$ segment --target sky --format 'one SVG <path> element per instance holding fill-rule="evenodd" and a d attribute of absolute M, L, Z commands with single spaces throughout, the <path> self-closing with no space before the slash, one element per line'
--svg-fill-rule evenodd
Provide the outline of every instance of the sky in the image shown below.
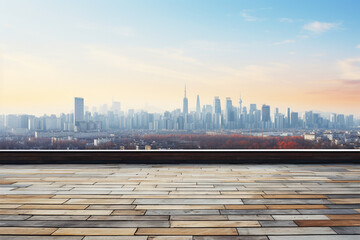
<path fill-rule="evenodd" d="M 360 115 L 360 14 L 360 1 L 348 0 L 305 0 L 299 1 L 277 0 L 175 0 L 113 0 L 51 0 L 0 0 L 0 113 L 56 114 L 73 111 L 74 97 L 83 97 L 90 109 L 104 103 L 111 104 L 112 100 L 120 101 L 123 109 L 142 108 L 151 111 L 170 110 L 181 107 L 186 83 L 190 110 L 195 109 L 196 95 L 200 95 L 200 104 L 212 104 L 214 96 L 219 96 L 224 104 L 226 97 L 231 97 L 237 107 L 240 95 L 246 107 L 251 103 L 271 105 L 273 111 L 276 106 L 285 114 L 287 106 L 296 111 L 310 110 Z"/>

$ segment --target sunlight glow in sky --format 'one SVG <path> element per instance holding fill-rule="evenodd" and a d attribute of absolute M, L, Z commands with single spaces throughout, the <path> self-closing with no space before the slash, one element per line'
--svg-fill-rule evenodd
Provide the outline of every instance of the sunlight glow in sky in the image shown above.
<path fill-rule="evenodd" d="M 225 97 L 231 97 L 236 104 L 241 93 L 244 106 L 251 103 L 270 104 L 272 108 L 279 107 L 282 113 L 289 106 L 295 111 L 318 110 L 359 115 L 360 109 L 360 17 L 360 1 L 346 0 L 305 0 L 299 1 L 277 0 L 229 0 L 225 1 L 203 0 L 162 0 L 131 0 L 127 1 L 117 0 L 52 0 L 0 0 L 0 113 L 50 113 L 70 112 L 73 107 L 73 97 L 85 97 L 85 104 L 90 107 L 106 103 L 110 104 L 113 99 L 121 102 L 124 108 L 145 108 L 158 111 L 181 108 L 184 87 L 186 83 L 190 110 L 195 109 L 196 95 L 200 95 L 201 104 L 212 104 L 214 96 L 220 96 L 224 104 Z"/>

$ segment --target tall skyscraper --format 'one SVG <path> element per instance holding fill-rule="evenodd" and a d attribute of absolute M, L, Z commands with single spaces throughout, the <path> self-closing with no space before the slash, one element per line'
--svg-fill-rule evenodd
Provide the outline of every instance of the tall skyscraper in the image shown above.
<path fill-rule="evenodd" d="M 114 101 L 112 103 L 111 111 L 112 110 L 114 114 L 119 114 L 121 109 L 121 105 L 120 102 Z"/>
<path fill-rule="evenodd" d="M 230 97 L 227 97 L 226 100 L 226 121 L 228 121 L 229 122 L 234 120 L 233 117 L 233 108 L 232 101 Z"/>
<path fill-rule="evenodd" d="M 197 95 L 196 111 L 199 115 L 201 113 L 200 102 L 199 95 Z"/>
<path fill-rule="evenodd" d="M 76 123 L 77 122 L 84 121 L 84 99 L 82 98 L 75 97 L 75 125 Z"/>
<path fill-rule="evenodd" d="M 287 127 L 288 127 L 292 126 L 290 124 L 291 122 L 290 109 L 289 107 L 287 110 Z"/>
<path fill-rule="evenodd" d="M 188 114 L 188 99 L 186 95 L 186 84 L 185 86 L 185 92 L 183 102 L 183 114 Z"/>
<path fill-rule="evenodd" d="M 291 127 L 293 128 L 297 128 L 299 124 L 298 123 L 298 112 L 291 112 Z"/>
<path fill-rule="evenodd" d="M 221 114 L 221 105 L 220 98 L 217 96 L 215 96 L 214 99 L 214 113 L 217 114 Z"/>
<path fill-rule="evenodd" d="M 240 109 L 239 107 L 239 114 L 241 118 L 243 108 L 242 107 L 242 98 L 240 94 L 239 105 Z"/>
<path fill-rule="evenodd" d="M 265 103 L 262 107 L 262 121 L 265 122 L 269 122 L 271 121 L 270 114 L 270 107 L 269 105 L 265 105 Z"/>
<path fill-rule="evenodd" d="M 250 104 L 249 114 L 250 113 L 251 114 L 255 114 L 255 112 L 257 109 L 257 105 L 255 104 Z"/>

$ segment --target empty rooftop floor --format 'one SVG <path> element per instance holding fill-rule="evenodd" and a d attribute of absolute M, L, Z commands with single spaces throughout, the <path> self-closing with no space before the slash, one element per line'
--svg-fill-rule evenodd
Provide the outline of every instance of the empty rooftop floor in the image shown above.
<path fill-rule="evenodd" d="M 360 165 L 72 165 L 0 165 L 0 239 L 73 240 L 191 240 L 258 240 L 262 239 L 279 240 L 294 239 L 317 240 L 360 239 Z"/>

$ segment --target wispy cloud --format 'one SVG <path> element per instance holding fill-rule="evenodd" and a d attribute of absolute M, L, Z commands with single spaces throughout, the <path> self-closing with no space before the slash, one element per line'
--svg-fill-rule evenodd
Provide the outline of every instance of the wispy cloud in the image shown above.
<path fill-rule="evenodd" d="M 13 28 L 14 26 L 8 23 L 0 23 L 0 26 L 6 28 Z"/>
<path fill-rule="evenodd" d="M 286 44 L 295 43 L 295 40 L 282 40 L 284 41 L 276 42 L 275 41 L 274 45 L 282 45 Z"/>
<path fill-rule="evenodd" d="M 311 32 L 316 34 L 320 34 L 330 30 L 338 28 L 341 24 L 342 23 L 328 22 L 321 22 L 315 21 L 310 23 L 309 23 L 303 26 L 304 29 Z"/>
<path fill-rule="evenodd" d="M 282 22 L 290 23 L 294 22 L 294 20 L 290 18 L 280 18 L 279 21 Z"/>
<path fill-rule="evenodd" d="M 358 48 L 359 48 L 360 50 L 360 44 L 355 47 Z"/>
<path fill-rule="evenodd" d="M 240 14 L 243 18 L 245 21 L 249 21 L 251 22 L 255 21 L 259 21 L 263 19 L 254 16 L 250 14 L 251 10 L 243 10 Z"/>
<path fill-rule="evenodd" d="M 134 28 L 127 26 L 104 26 L 97 24 L 78 24 L 77 26 L 78 28 L 90 31 L 103 31 L 117 35 L 118 35 L 126 37 L 131 37 L 136 35 L 136 32 Z"/>
<path fill-rule="evenodd" d="M 179 61 L 197 65 L 204 65 L 199 61 L 189 56 L 185 55 L 185 51 L 183 49 L 165 48 L 160 49 L 152 48 L 146 48 L 144 50 L 150 53 L 152 53 L 165 58 L 167 59 Z"/>
<path fill-rule="evenodd" d="M 186 80 L 191 79 L 191 75 L 188 72 L 175 69 L 163 63 L 164 62 L 160 63 L 154 60 L 152 61 L 148 59 L 143 55 L 140 57 L 134 57 L 135 54 L 123 53 L 111 48 L 99 46 L 86 46 L 85 48 L 91 56 L 96 59 L 119 68 L 125 69 L 129 71 L 143 73 L 151 75 L 165 77 L 169 79 L 175 79 Z M 173 53 L 166 53 L 165 59 L 168 61 L 170 55 L 178 61 L 184 61 L 184 57 L 188 62 L 189 59 L 178 53 L 174 55 Z M 147 50 L 150 54 L 162 52 L 163 53 L 159 55 L 164 55 L 164 51 L 158 50 L 150 51 L 148 48 Z M 181 58 L 181 60 L 178 59 Z"/>
<path fill-rule="evenodd" d="M 343 79 L 350 80 L 360 80 L 360 58 L 350 58 L 338 62 L 338 65 L 341 71 L 341 75 L 339 76 Z"/>

